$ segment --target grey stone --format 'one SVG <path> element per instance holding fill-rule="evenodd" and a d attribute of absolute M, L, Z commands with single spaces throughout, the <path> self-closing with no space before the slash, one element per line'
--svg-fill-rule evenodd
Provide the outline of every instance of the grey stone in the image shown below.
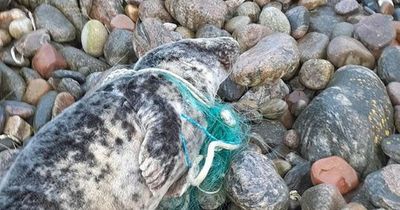
<path fill-rule="evenodd" d="M 247 1 L 243 3 L 237 8 L 236 12 L 238 16 L 248 16 L 251 20 L 253 22 L 257 22 L 258 20 L 261 9 L 260 8 L 257 4 L 257 3 L 249 1 Z"/>
<path fill-rule="evenodd" d="M 241 52 L 243 52 L 249 49 L 254 46 L 262 39 L 266 36 L 267 36 L 273 33 L 269 27 L 259 24 L 249 24 L 245 26 L 238 29 L 234 31 L 232 35 L 238 42 L 240 46 Z"/>
<path fill-rule="evenodd" d="M 289 191 L 283 180 L 275 170 L 273 163 L 267 158 L 261 154 L 251 151 L 243 151 L 236 155 L 233 159 L 228 173 L 226 177 L 226 190 L 228 195 L 235 204 L 245 209 L 269 209 L 274 210 L 283 209 L 287 209 L 289 204 Z"/>
<path fill-rule="evenodd" d="M 346 36 L 351 37 L 353 36 L 354 28 L 353 24 L 346 22 L 342 22 L 335 24 L 334 29 L 332 31 L 331 35 L 331 39 L 333 39 L 339 36 Z"/>
<path fill-rule="evenodd" d="M 383 152 L 393 160 L 397 162 L 400 162 L 400 136 L 399 134 L 395 134 L 385 138 L 382 140 L 381 145 Z"/>
<path fill-rule="evenodd" d="M 40 79 L 41 78 L 40 74 L 36 71 L 30 68 L 24 67 L 20 70 L 21 77 L 22 76 L 26 83 L 28 83 L 32 80 L 36 79 Z"/>
<path fill-rule="evenodd" d="M 281 144 L 285 134 L 286 130 L 286 129 L 282 124 L 281 122 L 277 121 L 269 120 L 265 119 L 258 123 L 251 126 L 251 131 L 257 134 L 262 138 L 262 142 L 257 143 L 260 148 L 272 148 L 277 146 Z"/>
<path fill-rule="evenodd" d="M 69 78 L 73 79 L 81 84 L 85 82 L 86 78 L 84 77 L 86 76 L 81 73 L 77 71 L 65 70 L 57 70 L 53 72 L 52 77 L 55 79 L 60 79 L 60 80 L 64 78 Z"/>
<path fill-rule="evenodd" d="M 26 57 L 33 57 L 36 51 L 43 45 L 50 42 L 50 35 L 49 35 L 47 30 L 45 29 L 38 29 L 40 30 L 33 31 L 24 35 L 15 43 L 15 50 Z"/>
<path fill-rule="evenodd" d="M 218 92 L 218 96 L 225 101 L 231 102 L 236 101 L 238 101 L 245 93 L 247 89 L 246 87 L 242 86 L 237 84 L 228 77 L 220 86 Z"/>
<path fill-rule="evenodd" d="M 295 39 L 299 39 L 303 37 L 307 32 L 309 28 L 310 22 L 310 15 L 308 10 L 303 6 L 296 6 L 287 11 L 285 14 L 288 19 L 290 23 L 291 29 L 291 34 Z"/>
<path fill-rule="evenodd" d="M 301 153 L 307 160 L 314 161 L 329 156 L 337 155 L 343 158 L 363 177 L 381 167 L 383 162 L 383 154 L 379 147 L 381 140 L 392 133 L 393 129 L 393 110 L 385 87 L 376 74 L 367 68 L 359 66 L 350 65 L 337 70 L 327 88 L 314 98 L 304 111 L 300 115 L 295 122 L 294 127 L 299 133 L 301 137 Z"/>
<path fill-rule="evenodd" d="M 28 119 L 35 114 L 35 107 L 27 103 L 19 101 L 5 100 L 0 103 L 4 106 L 4 107 L 6 111 L 9 116 L 18 116 L 24 119 Z"/>
<path fill-rule="evenodd" d="M 231 37 L 231 34 L 225 30 L 219 28 L 213 25 L 208 24 L 203 26 L 196 32 L 196 37 L 199 38 L 209 38 L 226 37 Z"/>
<path fill-rule="evenodd" d="M 0 61 L 5 63 L 6 64 L 11 66 L 22 67 L 26 67 L 30 66 L 30 60 L 26 58 L 22 58 L 22 55 L 20 54 L 15 50 L 15 56 L 19 61 L 20 62 L 16 62 L 12 57 L 11 50 L 13 46 L 12 44 L 7 45 L 7 46 L 0 49 Z"/>
<path fill-rule="evenodd" d="M 62 54 L 71 70 L 80 70 L 84 68 L 82 67 L 88 67 L 83 71 L 79 71 L 85 75 L 95 72 L 103 71 L 109 68 L 109 65 L 102 61 L 91 56 L 87 54 L 83 51 L 79 49 L 72 47 L 68 46 L 61 49 L 60 53 Z"/>
<path fill-rule="evenodd" d="M 247 16 L 237 16 L 227 21 L 224 28 L 229 32 L 231 33 L 235 31 L 236 30 L 242 30 L 240 29 L 251 23 L 251 19 Z"/>
<path fill-rule="evenodd" d="M 22 77 L 12 69 L 10 68 L 5 64 L 1 62 L 0 63 L 0 71 L 2 75 L 1 77 L 2 81 L 0 83 L 1 84 L 0 91 L 0 99 L 7 99 L 18 100 L 20 101 L 25 93 L 26 85 Z"/>
<path fill-rule="evenodd" d="M 268 26 L 271 30 L 275 32 L 279 32 L 283 33 L 290 34 L 291 28 L 290 23 L 286 16 L 279 10 L 273 7 L 265 7 L 262 11 L 259 18 L 259 23 L 263 25 Z"/>
<path fill-rule="evenodd" d="M 301 194 L 306 190 L 313 186 L 313 185 L 310 178 L 310 172 L 311 166 L 310 162 L 303 162 L 299 163 L 296 163 L 294 167 L 293 167 L 288 171 L 284 177 L 284 180 L 290 191 L 295 190 L 299 192 Z"/>
<path fill-rule="evenodd" d="M 298 41 L 298 46 L 300 53 L 300 59 L 302 63 L 306 62 L 307 60 L 314 59 L 322 59 L 326 58 L 326 53 L 329 42 L 329 37 L 326 35 L 321 33 L 315 32 L 311 32 L 307 34 L 304 37 Z"/>
<path fill-rule="evenodd" d="M 57 91 L 49 91 L 49 92 L 42 96 L 39 101 L 37 107 L 35 115 L 33 121 L 33 127 L 35 131 L 37 131 L 44 125 L 49 121 L 51 120 L 52 116 L 52 111 L 55 100 L 57 95 Z"/>
<path fill-rule="evenodd" d="M 142 21 L 146 18 L 156 18 L 163 22 L 173 22 L 173 19 L 166 9 L 164 3 L 165 5 L 164 0 L 147 0 L 142 2 L 139 6 L 139 16 Z"/>
<path fill-rule="evenodd" d="M 332 7 L 327 6 L 323 6 L 315 9 L 310 12 L 310 31 L 312 31 L 322 33 L 328 36 L 329 37 L 333 29 L 333 27 L 336 23 L 343 22 L 344 18 L 336 14 Z"/>
<path fill-rule="evenodd" d="M 73 95 L 75 99 L 79 99 L 84 93 L 80 86 L 80 84 L 76 81 L 70 78 L 63 78 L 60 82 L 57 88 L 58 91 L 63 92 L 63 91 L 68 92 L 72 95 Z"/>
<path fill-rule="evenodd" d="M 333 210 L 340 209 L 346 205 L 346 201 L 345 200 L 339 191 L 336 187 L 337 186 L 326 184 L 320 184 L 309 189 L 304 192 L 301 199 L 301 206 L 302 210 L 317 210 L 315 209 Z"/>
<path fill-rule="evenodd" d="M 400 82 L 400 71 L 399 67 L 400 63 L 400 47 L 394 47 L 390 46 L 390 47 L 385 48 L 380 57 L 378 61 L 378 64 L 377 73 L 384 83 L 388 84 L 388 83 L 396 81 L 396 82 Z"/>
<path fill-rule="evenodd" d="M 42 4 L 36 8 L 34 12 L 35 21 L 36 25 L 39 29 L 43 28 L 48 30 L 53 40 L 59 42 L 66 42 L 74 40 L 76 37 L 76 33 L 74 25 L 56 8 L 50 5 L 46 4 Z"/>

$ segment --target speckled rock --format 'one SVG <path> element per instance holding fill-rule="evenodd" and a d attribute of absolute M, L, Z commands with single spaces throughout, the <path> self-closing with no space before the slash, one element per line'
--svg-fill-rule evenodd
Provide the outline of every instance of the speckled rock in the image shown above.
<path fill-rule="evenodd" d="M 106 29 L 103 24 L 99 21 L 95 20 L 89 20 L 85 25 L 82 31 L 81 35 L 82 47 L 86 53 L 95 57 L 100 57 L 103 53 L 103 49 L 108 37 L 108 33 Z"/>
<path fill-rule="evenodd" d="M 394 135 L 392 135 L 383 139 L 381 145 L 383 152 L 392 159 L 397 162 L 400 162 L 400 135 L 398 134 Z"/>
<path fill-rule="evenodd" d="M 287 131 L 286 131 L 283 138 L 282 143 L 286 145 L 289 148 L 294 150 L 298 148 L 300 142 L 300 138 L 298 132 L 296 130 L 292 129 Z"/>
<path fill-rule="evenodd" d="M 50 34 L 52 39 L 57 42 L 66 42 L 74 40 L 76 37 L 76 33 L 74 25 L 56 8 L 50 5 L 46 4 L 42 4 L 36 8 L 34 12 L 35 21 L 36 25 L 39 29 L 43 28 L 48 30 Z"/>
<path fill-rule="evenodd" d="M 271 30 L 275 32 L 279 32 L 283 33 L 290 34 L 291 28 L 289 20 L 287 18 L 284 13 L 283 13 L 279 10 L 273 7 L 265 7 L 262 11 L 259 17 L 259 23 L 263 25 L 268 26 Z"/>
<path fill-rule="evenodd" d="M 327 88 L 318 95 L 307 107 L 300 115 L 295 122 L 294 127 L 299 133 L 301 137 L 301 152 L 304 157 L 310 161 L 314 161 L 327 156 L 337 155 L 343 158 L 359 173 L 364 177 L 369 173 L 380 168 L 383 162 L 383 155 L 379 147 L 380 142 L 385 136 L 389 136 L 393 130 L 393 109 L 383 84 L 375 73 L 368 69 L 360 66 L 350 65 L 337 70 Z M 341 144 L 341 148 L 336 146 Z"/>
<path fill-rule="evenodd" d="M 17 51 L 27 57 L 32 57 L 38 49 L 46 43 L 50 43 L 50 36 L 47 31 L 46 29 L 40 29 L 35 31 L 34 31 L 24 35 L 24 36 L 15 43 L 15 47 Z"/>
<path fill-rule="evenodd" d="M 137 25 L 133 35 L 133 46 L 135 53 L 138 58 L 142 57 L 146 52 L 163 44 L 169 43 L 177 40 L 173 35 L 171 31 L 167 30 L 158 19 L 151 18 L 147 18 Z"/>
<path fill-rule="evenodd" d="M 66 92 L 61 92 L 56 96 L 53 107 L 51 113 L 53 119 L 55 117 L 75 102 L 75 99 L 70 93 Z"/>
<path fill-rule="evenodd" d="M 306 87 L 313 90 L 321 90 L 325 88 L 333 75 L 334 71 L 334 66 L 328 61 L 321 59 L 311 59 L 304 63 L 301 68 L 299 72 L 299 78 L 301 83 Z"/>
<path fill-rule="evenodd" d="M 263 104 L 259 107 L 259 112 L 267 119 L 276 120 L 283 116 L 283 115 L 287 109 L 288 111 L 288 106 L 286 102 L 284 100 L 280 99 L 272 99 Z"/>
<path fill-rule="evenodd" d="M 232 35 L 238 42 L 239 43 L 241 52 L 243 52 L 249 49 L 254 46 L 263 38 L 268 35 L 272 34 L 272 32 L 270 28 L 266 26 L 259 24 L 249 24 L 239 29 L 234 31 Z"/>
<path fill-rule="evenodd" d="M 380 57 L 378 61 L 378 64 L 377 73 L 384 83 L 389 83 L 394 81 L 399 82 L 400 82 L 400 70 L 398 67 L 400 64 L 400 47 L 394 47 L 390 46 L 390 47 L 385 48 Z"/>
<path fill-rule="evenodd" d="M 13 70 L 6 65 L 4 63 L 0 62 L 0 72 L 2 81 L 0 83 L 1 87 L 0 88 L 0 98 L 3 99 L 10 99 L 21 100 L 25 92 L 26 85 L 22 77 Z"/>
<path fill-rule="evenodd" d="M 1 102 L 6 111 L 8 116 L 18 116 L 24 119 L 29 119 L 35 112 L 35 107 L 31 105 L 24 102 L 8 100 L 5 100 Z"/>
<path fill-rule="evenodd" d="M 60 82 L 57 88 L 58 91 L 63 92 L 68 92 L 72 95 L 73 95 L 75 99 L 79 99 L 84 93 L 80 86 L 80 84 L 76 81 L 70 78 L 63 78 Z"/>
<path fill-rule="evenodd" d="M 301 209 L 304 210 L 317 210 L 315 209 L 333 210 L 340 209 L 346 205 L 346 202 L 336 187 L 332 185 L 326 184 L 322 184 L 315 186 L 305 191 L 300 201 L 301 203 Z"/>
<path fill-rule="evenodd" d="M 331 33 L 335 24 L 344 21 L 343 17 L 336 14 L 333 8 L 328 6 L 323 6 L 317 8 L 310 12 L 310 26 L 309 31 L 312 31 L 322 33 L 328 36 L 330 36 Z"/>
<path fill-rule="evenodd" d="M 222 27 L 226 16 L 228 12 L 228 8 L 224 1 L 220 0 L 205 0 L 201 1 L 193 0 L 165 0 L 165 7 L 174 18 L 176 20 L 182 25 L 196 32 L 201 26 L 208 24 L 214 25 L 220 28 Z"/>
<path fill-rule="evenodd" d="M 27 139 L 32 135 L 32 129 L 30 125 L 28 123 L 18 116 L 10 116 L 7 121 L 4 129 L 4 133 L 11 136 L 16 138 L 21 142 L 22 142 Z"/>
<path fill-rule="evenodd" d="M 371 69 L 375 66 L 375 60 L 372 54 L 359 41 L 350 37 L 340 36 L 335 38 L 329 43 L 327 51 L 327 57 L 330 62 L 338 68 L 347 65 L 352 64 L 357 65 L 361 65 Z"/>
<path fill-rule="evenodd" d="M 304 37 L 298 41 L 298 46 L 300 53 L 300 59 L 303 63 L 311 59 L 322 59 L 326 58 L 326 53 L 329 42 L 329 37 L 326 35 L 321 33 L 315 32 L 311 32 L 307 34 Z"/>
<path fill-rule="evenodd" d="M 357 201 L 363 204 L 367 207 L 372 208 L 378 208 L 395 210 L 396 209 L 400 209 L 400 176 L 397 175 L 400 173 L 400 164 L 391 164 L 383 168 L 368 175 L 365 180 L 364 184 L 360 190 L 360 194 L 362 194 L 363 200 L 359 200 L 361 196 L 356 196 L 352 201 Z M 369 205 L 368 202 L 372 204 L 373 206 Z"/>
<path fill-rule="evenodd" d="M 56 91 L 50 91 L 41 97 L 38 103 L 36 112 L 33 121 L 33 128 L 36 132 L 37 131 L 44 125 L 49 121 L 51 120 L 52 115 L 52 111 L 55 99 L 56 99 L 57 93 Z"/>
<path fill-rule="evenodd" d="M 307 32 L 309 28 L 310 20 L 310 15 L 308 9 L 303 6 L 296 6 L 286 12 L 285 14 L 289 21 L 291 26 L 291 34 L 295 39 L 299 39 L 303 37 Z"/>
<path fill-rule="evenodd" d="M 50 2 L 52 6 L 53 6 L 60 10 L 65 16 L 75 27 L 77 33 L 77 37 L 79 37 L 80 33 L 83 28 L 84 24 L 88 21 L 88 15 L 83 14 L 83 11 L 82 13 L 80 9 L 84 7 L 83 2 L 85 2 L 81 0 L 78 4 L 78 1 L 64 0 L 51 0 Z"/>
<path fill-rule="evenodd" d="M 181 26 L 180 26 L 178 27 L 177 27 L 175 31 L 181 34 L 184 39 L 196 38 L 195 37 L 195 33 L 189 29 L 185 27 Z"/>
<path fill-rule="evenodd" d="M 274 210 L 283 209 L 287 209 L 289 204 L 289 191 L 283 180 L 275 170 L 272 161 L 258 153 L 250 151 L 244 151 L 236 155 L 233 160 L 226 178 L 226 190 L 232 201 L 237 205 L 245 209 L 269 209 Z"/>
<path fill-rule="evenodd" d="M 239 57 L 233 66 L 233 70 L 232 79 L 237 83 L 244 86 L 256 86 L 265 83 L 274 83 L 286 74 L 291 74 L 298 68 L 300 57 L 296 42 L 293 38 L 286 34 L 280 33 L 274 33 L 274 34 L 267 36 L 261 40 L 252 48 L 240 55 Z"/>
<path fill-rule="evenodd" d="M 109 65 L 104 62 L 97 59 L 85 53 L 81 50 L 73 47 L 68 47 L 61 48 L 60 52 L 63 56 L 67 62 L 68 66 L 73 70 L 83 70 L 83 67 L 89 67 L 83 71 L 79 71 L 82 73 L 86 75 L 87 75 L 93 72 L 103 71 L 109 68 Z"/>
<path fill-rule="evenodd" d="M 145 1 L 139 5 L 139 16 L 141 20 L 145 19 L 146 18 L 156 18 L 163 22 L 173 22 L 173 19 L 166 9 L 164 5 L 165 0 L 149 0 Z"/>
<path fill-rule="evenodd" d="M 353 36 L 354 28 L 353 24 L 346 22 L 342 22 L 335 24 L 334 29 L 332 31 L 331 35 L 331 39 L 333 39 L 339 36 L 346 36 L 351 37 Z"/>
<path fill-rule="evenodd" d="M 132 39 L 133 35 L 133 33 L 129 31 L 125 30 L 117 29 L 110 33 L 110 34 L 104 47 L 104 56 L 106 59 L 107 63 L 113 66 L 117 64 L 127 64 L 134 63 L 137 59 L 133 49 Z"/>
<path fill-rule="evenodd" d="M 199 38 L 208 38 L 225 37 L 231 37 L 230 33 L 213 25 L 208 24 L 199 28 L 199 29 L 196 33 L 196 37 Z"/>
<path fill-rule="evenodd" d="M 260 14 L 261 10 L 257 3 L 255 2 L 247 1 L 243 3 L 237 8 L 236 12 L 238 16 L 249 16 L 252 22 L 257 22 Z"/>
<path fill-rule="evenodd" d="M 361 19 L 359 23 L 355 25 L 354 37 L 360 40 L 368 49 L 372 51 L 375 56 L 379 56 L 382 50 L 392 42 L 396 38 L 396 33 L 393 25 L 390 18 L 387 16 L 377 13 L 370 16 L 364 17 L 366 18 Z"/>
<path fill-rule="evenodd" d="M 27 83 L 32 80 L 34 79 L 38 79 L 41 78 L 41 77 L 38 72 L 30 68 L 24 67 L 22 69 L 21 67 L 20 73 L 26 83 Z"/>
<path fill-rule="evenodd" d="M 242 30 L 240 29 L 251 23 L 251 19 L 247 16 L 236 16 L 226 22 L 225 27 L 224 25 L 225 30 L 226 30 L 231 33 L 236 30 Z"/>
<path fill-rule="evenodd" d="M 342 15 L 348 15 L 359 12 L 358 11 L 360 6 L 356 0 L 342 0 L 336 4 L 334 8 L 337 14 Z"/>

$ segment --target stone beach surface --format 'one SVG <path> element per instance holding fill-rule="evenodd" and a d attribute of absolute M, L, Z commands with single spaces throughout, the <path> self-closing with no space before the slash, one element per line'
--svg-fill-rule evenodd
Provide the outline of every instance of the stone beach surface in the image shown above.
<path fill-rule="evenodd" d="M 323 210 L 400 209 L 400 1 L 348 0 L 85 0 L 0 0 L 0 181 L 20 151 L 41 128 L 94 89 L 104 75 L 121 66 L 133 68 L 136 62 L 148 52 L 162 45 L 190 38 L 232 37 L 239 43 L 241 55 L 230 67 L 232 72 L 219 88 L 217 99 L 231 105 L 244 117 L 250 128 L 245 145 L 234 154 L 219 192 L 197 195 L 201 209 L 289 210 Z M 157 209 L 191 209 L 192 204 L 187 193 L 179 197 L 165 197 Z"/>

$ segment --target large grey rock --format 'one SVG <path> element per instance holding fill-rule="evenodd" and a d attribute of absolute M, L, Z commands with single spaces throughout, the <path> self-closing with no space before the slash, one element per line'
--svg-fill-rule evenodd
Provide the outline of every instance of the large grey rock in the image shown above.
<path fill-rule="evenodd" d="M 329 156 L 337 155 L 343 158 L 359 173 L 364 177 L 371 172 L 381 168 L 383 161 L 383 154 L 380 149 L 380 143 L 383 138 L 391 134 L 393 130 L 393 110 L 384 85 L 377 76 L 369 69 L 359 66 L 352 65 L 344 67 L 336 71 L 327 88 L 318 95 L 300 115 L 295 122 L 294 127 L 299 133 L 301 137 L 301 153 L 307 160 L 314 161 Z"/>
<path fill-rule="evenodd" d="M 293 74 L 299 65 L 300 56 L 296 41 L 289 35 L 282 33 L 274 33 L 260 40 L 257 45 L 240 55 L 233 67 L 232 79 L 237 83 L 244 86 L 256 86 L 265 83 L 271 84 L 275 83 L 283 76 L 287 74 Z"/>
<path fill-rule="evenodd" d="M 251 151 L 243 151 L 236 155 L 232 161 L 229 171 L 226 178 L 226 190 L 229 196 L 234 203 L 244 209 L 263 209 L 272 210 L 287 209 L 289 204 L 289 191 L 283 180 L 275 170 L 273 163 L 267 158 L 261 154 Z"/>
<path fill-rule="evenodd" d="M 34 13 L 36 26 L 40 29 L 43 28 L 48 30 L 53 40 L 57 42 L 66 42 L 74 40 L 76 37 L 76 33 L 74 25 L 56 8 L 50 5 L 46 4 L 42 4 L 36 8 Z"/>
<path fill-rule="evenodd" d="M 400 175 L 399 177 L 400 169 L 400 164 L 391 164 L 378 171 L 372 173 L 367 176 L 364 182 L 364 184 L 360 190 L 360 194 L 356 196 L 353 200 L 361 203 L 370 208 L 379 208 L 391 210 L 395 210 L 400 209 Z"/>
<path fill-rule="evenodd" d="M 322 59 L 326 58 L 326 53 L 329 42 L 329 37 L 326 35 L 321 33 L 315 32 L 311 32 L 307 34 L 304 37 L 298 41 L 298 46 L 300 53 L 300 59 L 302 63 L 306 62 L 307 60 L 314 59 Z"/>
<path fill-rule="evenodd" d="M 173 17 L 182 25 L 192 30 L 197 31 L 201 27 L 207 24 L 211 24 L 221 28 L 225 20 L 225 18 L 228 13 L 228 8 L 226 4 L 223 0 L 204 0 L 200 1 L 196 0 L 166 0 L 165 3 L 166 8 Z"/>

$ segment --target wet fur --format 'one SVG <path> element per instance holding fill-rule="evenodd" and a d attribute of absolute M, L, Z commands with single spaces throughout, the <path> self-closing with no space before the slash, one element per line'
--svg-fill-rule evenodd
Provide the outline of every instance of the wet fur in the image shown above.
<path fill-rule="evenodd" d="M 182 76 L 210 97 L 214 97 L 220 83 L 226 78 L 228 69 L 239 53 L 238 44 L 231 38 L 186 40 L 157 48 L 139 60 L 134 69 L 121 69 L 118 74 L 111 72 L 103 79 L 98 88 L 66 110 L 60 115 L 42 128 L 21 152 L 0 185 L 0 209 L 155 209 L 172 184 L 187 173 L 178 133 L 183 134 L 188 141 L 189 155 L 193 158 L 197 155 L 204 138 L 203 134 L 189 123 L 180 119 L 181 112 L 189 115 L 205 126 L 203 115 L 183 101 L 175 86 L 157 74 L 136 75 L 134 71 L 151 67 L 158 67 L 170 70 Z"/>

